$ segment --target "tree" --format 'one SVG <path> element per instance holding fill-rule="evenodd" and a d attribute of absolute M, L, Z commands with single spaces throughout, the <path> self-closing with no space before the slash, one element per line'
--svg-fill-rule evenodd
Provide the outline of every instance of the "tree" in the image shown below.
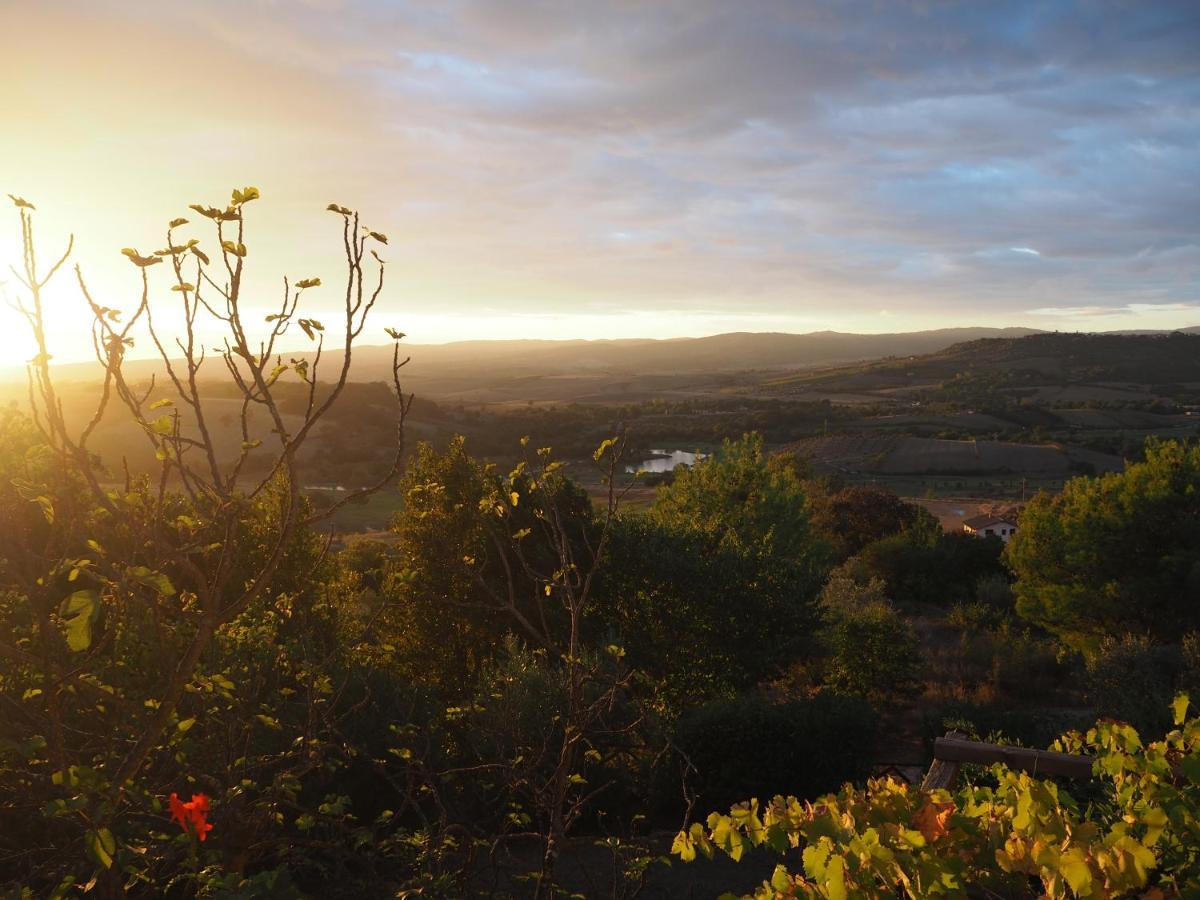
<path fill-rule="evenodd" d="M 239 750 L 249 747 L 252 728 L 278 728 L 278 716 L 255 717 L 260 690 L 284 672 L 288 691 L 303 698 L 305 733 L 329 728 L 331 685 L 327 674 L 282 658 L 275 648 L 289 630 L 324 633 L 312 616 L 309 592 L 324 554 L 311 529 L 317 517 L 302 497 L 297 461 L 303 446 L 341 394 L 349 377 L 353 349 L 383 289 L 384 263 L 368 247 L 387 238 L 363 228 L 356 213 L 336 205 L 345 269 L 338 353 L 330 371 L 324 324 L 301 314 L 304 293 L 321 285 L 317 277 L 283 281 L 283 292 L 264 329 L 249 318 L 243 288 L 248 257 L 246 222 L 259 190 L 244 187 L 224 207 L 193 205 L 210 230 L 209 242 L 179 236 L 188 219 L 176 217 L 165 228 L 166 246 L 145 256 L 131 247 L 121 251 L 137 272 L 135 303 L 124 311 L 97 302 L 77 265 L 75 279 L 88 310 L 101 383 L 94 409 L 78 422 L 66 414 L 51 368 L 45 321 L 64 312 L 46 308 L 45 287 L 69 260 L 73 241 L 47 270 L 39 266 L 32 204 L 17 197 L 23 254 L 17 310 L 29 325 L 38 349 L 29 366 L 30 418 L 38 439 L 30 446 L 28 428 L 12 419 L 4 423 L 6 464 L 19 469 L 13 512 L 12 542 L 0 546 L 4 626 L 0 631 L 0 691 L 23 736 L 2 735 L 4 797 L 22 797 L 27 830 L 39 829 L 36 850 L 24 860 L 50 892 L 94 875 L 103 895 L 117 895 L 124 879 L 145 881 L 161 856 L 126 838 L 129 827 L 142 837 L 162 803 L 144 773 L 181 782 L 198 733 L 236 728 Z M 134 424 L 158 465 L 154 478 L 117 474 L 94 456 L 91 441 L 104 415 L 114 408 Z M 208 400 L 223 378 L 208 378 L 215 367 L 240 398 L 240 449 L 223 454 Z M 411 401 L 400 389 L 399 333 L 395 331 L 392 367 L 397 442 L 391 464 L 376 485 L 348 494 L 342 503 L 367 495 L 395 477 L 403 461 L 403 426 Z M 124 363 L 138 326 L 158 353 L 159 377 L 145 386 L 130 382 Z M 277 398 L 281 379 L 298 380 L 307 399 L 299 416 L 285 418 Z M 298 330 L 311 342 L 311 351 L 285 363 L 277 345 Z M 264 764 L 284 778 L 303 754 L 303 741 Z M 229 661 L 230 645 L 255 649 L 257 665 Z M 150 274 L 165 272 L 170 306 L 166 310 Z M 204 339 L 207 324 L 225 334 L 216 351 Z M 85 847 L 90 861 L 82 879 L 75 848 Z M 246 766 L 245 752 L 230 753 L 230 770 Z M 252 454 L 266 463 L 251 477 Z M 318 398 L 318 378 L 327 373 L 330 381 Z M 182 323 L 176 334 L 164 330 L 169 320 Z M 224 723 L 220 714 L 236 708 L 237 716 Z"/>
<path fill-rule="evenodd" d="M 928 518 L 929 514 L 920 507 L 903 501 L 892 491 L 872 486 L 852 486 L 830 493 L 817 493 L 813 499 L 813 525 L 831 543 L 836 559 L 843 560 L 857 553 L 870 543 L 911 527 L 920 519 Z"/>
<path fill-rule="evenodd" d="M 1200 625 L 1200 445 L 1151 440 L 1146 445 L 1146 461 L 1129 465 L 1124 472 L 1071 479 L 1058 497 L 1039 493 L 1022 513 L 1020 530 L 1008 547 L 1007 558 L 1016 576 L 1017 613 L 1084 649 L 1094 649 L 1103 636 L 1119 637 L 1127 632 L 1147 633 L 1168 641 Z"/>
<path fill-rule="evenodd" d="M 922 512 L 908 528 L 867 545 L 848 565 L 863 574 L 862 581 L 877 577 L 885 583 L 888 595 L 901 605 L 922 603 L 948 605 L 957 600 L 971 599 L 980 578 L 1005 572 L 1000 562 L 1003 545 L 999 538 L 992 536 L 983 539 L 960 532 L 945 533 L 935 518 Z"/>
<path fill-rule="evenodd" d="M 650 680 L 664 712 L 670 715 L 709 698 L 732 696 L 778 674 L 790 661 L 813 651 L 815 581 L 807 573 L 770 554 L 718 541 L 709 533 L 665 525 L 644 516 L 627 516 L 614 527 L 608 562 L 601 583 L 601 601 L 596 613 L 626 649 L 631 666 Z"/>
<path fill-rule="evenodd" d="M 615 485 L 625 442 L 620 436 L 603 441 L 593 454 L 605 492 L 597 510 L 585 490 L 566 476 L 548 447 L 529 453 L 506 476 L 470 457 L 460 436 L 442 454 L 424 445 L 403 484 L 406 503 L 395 524 L 401 538 L 398 565 L 391 589 L 396 612 L 391 623 L 409 653 L 428 663 L 413 675 L 467 691 L 479 688 L 475 680 L 515 679 L 513 696 L 557 704 L 556 714 L 536 730 L 536 754 L 517 753 L 505 763 L 486 757 L 476 764 L 504 774 L 505 789 L 531 807 L 544 849 L 540 869 L 533 876 L 535 897 L 551 896 L 555 890 L 554 873 L 564 840 L 592 800 L 606 785 L 591 785 L 583 770 L 603 756 L 596 746 L 632 729 L 637 719 L 626 715 L 622 701 L 632 676 L 619 645 L 598 646 L 589 631 L 597 605 L 596 579 L 607 552 L 623 491 Z M 476 735 L 466 744 L 513 747 L 530 738 L 499 732 L 519 724 L 478 708 L 471 720 L 490 734 Z M 490 699 L 499 700 L 507 692 L 496 689 Z"/>
<path fill-rule="evenodd" d="M 794 460 L 784 455 L 767 457 L 760 434 L 750 432 L 737 441 L 727 440 L 715 454 L 676 474 L 672 484 L 660 488 L 651 511 L 652 519 L 665 526 L 705 533 L 721 544 L 763 552 L 804 565 L 819 567 L 824 561 L 824 548 L 812 529 L 809 496 Z"/>
<path fill-rule="evenodd" d="M 826 684 L 838 691 L 879 701 L 912 692 L 916 685 L 920 659 L 917 637 L 911 625 L 898 612 L 886 596 L 884 583 L 875 577 L 864 585 L 859 583 L 845 570 L 835 570 L 821 597 L 824 623 L 820 638 L 825 649 L 824 672 Z"/>
<path fill-rule="evenodd" d="M 608 610 L 645 668 L 665 680 L 669 707 L 725 695 L 778 672 L 790 657 L 807 652 L 815 619 L 814 601 L 824 578 L 827 548 L 811 527 L 808 494 L 792 457 L 766 455 L 760 434 L 747 434 L 737 441 L 726 440 L 718 453 L 677 474 L 672 484 L 661 487 L 645 522 L 625 522 L 615 535 Z"/>
<path fill-rule="evenodd" d="M 442 452 L 423 442 L 400 485 L 405 501 L 393 524 L 398 539 L 397 554 L 385 586 L 380 632 L 398 648 L 398 659 L 411 676 L 454 691 L 469 688 L 466 680 L 492 659 L 511 631 L 540 649 L 554 650 L 564 630 L 562 608 L 547 597 L 543 575 L 558 569 L 558 537 L 569 540 L 574 553 L 586 553 L 585 545 L 595 529 L 590 498 L 575 482 L 554 474 L 536 490 L 525 466 L 506 476 L 468 454 L 465 438 L 456 435 Z M 553 534 L 546 523 L 557 519 L 563 534 Z"/>

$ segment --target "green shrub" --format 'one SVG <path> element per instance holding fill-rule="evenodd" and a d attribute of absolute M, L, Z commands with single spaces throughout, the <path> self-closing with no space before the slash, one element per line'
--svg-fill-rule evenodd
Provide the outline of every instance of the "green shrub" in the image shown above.
<path fill-rule="evenodd" d="M 1087 685 L 1089 697 L 1101 715 L 1130 723 L 1145 735 L 1156 736 L 1161 734 L 1170 726 L 1169 704 L 1184 673 L 1184 659 L 1180 646 L 1158 644 L 1144 636 L 1126 635 L 1120 638 L 1105 638 L 1087 664 Z"/>
<path fill-rule="evenodd" d="M 876 700 L 882 700 L 916 690 L 920 659 L 917 636 L 909 623 L 883 595 L 884 585 L 879 579 L 872 579 L 867 585 L 859 585 L 839 572 L 828 583 L 822 597 L 825 619 L 821 637 L 825 652 L 824 665 L 824 680 L 833 690 Z"/>
<path fill-rule="evenodd" d="M 1016 708 L 994 703 L 984 704 L 961 701 L 947 701 L 925 712 L 923 726 L 925 744 L 931 749 L 935 738 L 940 737 L 951 731 L 959 731 L 971 739 L 1035 748 L 1044 748 L 1065 731 L 1084 727 L 1095 717 L 1079 712 L 1065 712 Z"/>
<path fill-rule="evenodd" d="M 877 714 L 866 700 L 825 692 L 807 700 L 777 704 L 757 695 L 713 702 L 686 715 L 678 724 L 673 743 L 696 770 L 689 775 L 689 784 L 701 804 L 719 808 L 749 796 L 769 797 L 782 786 L 798 797 L 812 797 L 866 777 L 872 759 L 877 726 Z"/>

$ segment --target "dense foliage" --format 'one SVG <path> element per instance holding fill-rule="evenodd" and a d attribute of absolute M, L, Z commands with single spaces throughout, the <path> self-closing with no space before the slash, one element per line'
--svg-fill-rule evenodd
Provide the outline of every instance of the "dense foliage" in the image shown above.
<path fill-rule="evenodd" d="M 909 897 L 964 896 L 969 888 L 995 896 L 1110 897 L 1157 888 L 1150 896 L 1192 896 L 1200 891 L 1200 717 L 1187 719 L 1188 697 L 1182 694 L 1173 704 L 1175 728 L 1161 741 L 1144 744 L 1133 727 L 1103 720 L 1085 734 L 1067 733 L 1053 748 L 1092 756 L 1099 789 L 1089 803 L 1073 797 L 1071 788 L 996 764 L 984 780 L 953 790 L 917 790 L 892 780 L 877 780 L 811 801 L 779 796 L 762 805 L 755 799 L 734 805 L 728 815 L 717 813 L 679 833 L 673 850 L 686 861 L 721 851 L 738 861 L 750 848 L 761 846 L 791 857 L 800 849 L 799 868 L 781 864 L 753 896 L 760 898 L 878 896 L 885 893 Z"/>
<path fill-rule="evenodd" d="M 1059 496 L 1038 495 L 1023 513 L 1020 531 L 1007 553 L 1016 576 L 1017 608 L 1022 615 L 1083 647 L 1094 647 L 1101 637 L 1135 632 L 1170 639 L 1200 624 L 1200 445 L 1151 442 L 1144 462 L 1129 465 L 1123 473 L 1071 480 Z"/>
<path fill-rule="evenodd" d="M 824 894 L 897 887 L 915 894 L 955 893 L 969 878 L 1001 889 L 1033 876 L 1050 892 L 1111 893 L 1148 884 L 1184 889 L 1194 847 L 1196 722 L 1147 714 L 1147 705 L 1200 686 L 1200 642 L 1180 627 L 1195 618 L 1196 447 L 1157 444 L 1125 476 L 1073 481 L 1061 499 L 1037 499 L 1008 558 L 1019 580 L 1012 587 L 999 542 L 944 532 L 930 514 L 886 491 L 832 485 L 738 427 L 758 416 L 777 433 L 824 407 L 685 408 L 722 446 L 692 468 L 677 470 L 644 509 L 624 507 L 630 440 L 618 417 L 654 419 L 653 409 L 567 411 L 577 428 L 570 467 L 514 430 L 545 415 L 525 410 L 488 437 L 486 417 L 418 405 L 424 426 L 479 425 L 470 438 L 407 441 L 414 401 L 401 387 L 400 331 L 385 329 L 393 344 L 392 385 L 352 385 L 348 360 L 383 287 L 385 236 L 362 225 L 353 211 L 331 204 L 346 255 L 338 353 L 326 353 L 326 326 L 299 311 L 320 278 L 292 279 L 264 327 L 246 319 L 241 282 L 253 250 L 244 227 L 258 190 L 242 188 L 225 207 L 192 206 L 216 241 L 179 237 L 188 222 L 174 218 L 160 251 L 124 250 L 141 289 L 134 308 L 123 312 L 95 303 L 79 271 L 104 380 L 89 411 L 78 392 L 62 403 L 45 338 L 48 273 L 38 269 L 31 205 L 19 203 L 26 293 L 18 303 L 38 340 L 27 409 L 0 409 L 0 881 L 6 896 L 330 897 L 636 895 L 664 870 L 671 835 L 697 802 L 714 806 L 782 791 L 825 800 L 739 807 L 679 836 L 678 852 L 804 843 L 803 868 L 778 871 L 773 891 Z M 866 780 L 903 733 L 914 742 L 952 727 L 1014 741 L 1045 733 L 1036 704 L 1089 705 L 1168 737 L 1146 750 L 1127 726 L 1102 722 L 1085 740 L 1101 760 L 1106 792 L 1075 801 L 1055 786 L 1003 771 L 950 797 Z M 388 532 L 335 540 L 328 518 L 383 491 L 397 510 Z M 124 358 L 139 323 L 159 357 L 160 380 L 127 381 Z M 120 417 L 144 445 L 140 469 L 95 440 L 101 422 Z M 317 470 L 357 479 L 315 505 L 301 486 Z M 217 359 L 201 348 L 196 321 L 206 315 L 228 334 Z M 182 314 L 180 335 L 163 333 L 159 289 Z M 287 361 L 274 347 L 291 330 L 310 350 Z M 504 465 L 475 454 L 504 439 Z M 1085 661 L 1063 641 L 1095 636 Z M 1164 777 L 1166 761 L 1183 766 L 1187 784 Z"/>

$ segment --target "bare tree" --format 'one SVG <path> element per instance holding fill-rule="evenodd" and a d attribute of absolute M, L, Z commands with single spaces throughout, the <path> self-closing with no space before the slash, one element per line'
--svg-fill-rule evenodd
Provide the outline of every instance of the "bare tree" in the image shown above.
<path fill-rule="evenodd" d="M 489 503 L 501 527 L 492 531 L 492 545 L 504 575 L 499 589 L 484 577 L 481 565 L 477 582 L 492 609 L 509 615 L 522 634 L 547 651 L 561 668 L 565 691 L 560 727 L 552 730 L 535 766 L 529 764 L 521 781 L 526 787 L 544 829 L 535 835 L 544 844 L 541 865 L 535 881 L 535 898 L 555 895 L 555 870 L 567 836 L 589 805 L 611 785 L 606 782 L 592 785 L 583 774 L 589 763 L 602 761 L 597 745 L 611 748 L 620 737 L 634 731 L 639 719 L 622 706 L 631 686 L 632 672 L 623 663 L 624 650 L 613 644 L 597 654 L 585 644 L 584 623 L 595 604 L 595 587 L 621 502 L 634 483 L 617 485 L 626 440 L 623 434 L 603 442 L 593 455 L 605 489 L 597 519 L 576 520 L 564 513 L 562 463 L 552 460 L 549 447 L 520 463 Z M 535 558 L 524 550 L 531 528 L 512 530 L 512 517 L 521 502 L 534 506 L 534 526 L 541 531 L 538 547 L 549 548 L 549 560 Z M 547 615 L 552 606 L 559 615 Z"/>
<path fill-rule="evenodd" d="M 96 300 L 77 264 L 75 278 L 92 317 L 91 337 L 104 377 L 94 409 L 83 421 L 71 421 L 54 381 L 47 332 L 46 286 L 68 262 L 74 242 L 43 272 L 38 259 L 32 203 L 13 196 L 20 215 L 23 264 L 14 274 L 26 292 L 11 304 L 28 322 L 38 349 L 28 368 L 30 414 L 58 469 L 79 486 L 82 502 L 71 516 L 56 515 L 54 496 L 31 483 L 25 492 L 54 524 L 25 558 L 42 562 L 24 573 L 21 587 L 39 613 L 36 640 L 26 648 L 0 635 L 0 656 L 40 676 L 51 751 L 59 771 L 90 761 L 88 743 L 66 733 L 67 704 L 104 700 L 106 709 L 121 710 L 119 750 L 104 775 L 109 817 L 175 719 L 178 704 L 217 631 L 270 592 L 288 548 L 300 530 L 396 480 L 404 461 L 404 426 L 413 398 L 401 390 L 400 331 L 386 329 L 394 343 L 391 371 L 396 407 L 396 450 L 385 476 L 314 515 L 304 505 L 298 465 L 299 450 L 337 401 L 350 377 L 354 347 L 383 291 L 385 264 L 373 247 L 386 244 L 386 236 L 362 226 L 358 213 L 332 203 L 328 209 L 340 218 L 345 271 L 339 328 L 341 355 L 328 353 L 325 325 L 300 313 L 305 292 L 322 284 L 319 278 L 284 279 L 279 305 L 266 319 L 265 337 L 254 338 L 257 323 L 247 322 L 244 292 L 247 205 L 260 197 L 256 187 L 234 190 L 229 206 L 192 206 L 211 225 L 215 246 L 176 236 L 188 220 L 176 217 L 166 226 L 166 246 L 145 256 L 131 247 L 122 251 L 139 273 L 140 290 L 130 312 Z M 113 634 L 166 619 L 185 640 L 148 710 L 126 703 L 114 681 Z M 154 479 L 118 478 L 94 456 L 90 443 L 110 407 L 133 419 L 158 462 Z M 221 458 L 208 401 L 216 384 L 235 384 L 241 444 L 235 458 Z M 125 358 L 138 327 L 145 328 L 158 356 L 160 375 L 138 386 L 126 375 Z M 268 505 L 268 535 L 254 555 L 241 546 L 251 504 Z M 150 278 L 153 268 L 162 264 L 182 327 L 172 334 Z M 296 377 L 308 387 L 302 415 L 286 416 L 279 403 L 277 384 Z M 312 351 L 285 360 L 279 344 L 300 331 L 312 342 Z M 248 478 L 246 462 L 255 451 L 270 455 L 264 476 Z M 122 548 L 104 548 L 89 531 L 98 521 Z M 216 349 L 204 346 L 211 325 L 223 335 Z M 270 430 L 255 434 L 264 415 Z"/>

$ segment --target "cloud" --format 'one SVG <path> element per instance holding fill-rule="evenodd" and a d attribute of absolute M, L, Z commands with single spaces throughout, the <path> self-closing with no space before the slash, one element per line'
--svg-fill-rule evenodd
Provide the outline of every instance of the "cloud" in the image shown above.
<path fill-rule="evenodd" d="M 1055 307 L 1044 307 L 1027 310 L 1028 315 L 1056 317 L 1060 318 L 1147 315 L 1174 313 L 1183 313 L 1200 318 L 1200 303 L 1166 303 L 1162 304 L 1144 303 L 1135 303 L 1116 307 L 1091 305 Z"/>
<path fill-rule="evenodd" d="M 19 39 L 0 63 L 0 103 L 40 122 L 0 146 L 0 171 L 21 173 L 19 188 L 84 211 L 111 204 L 167 206 L 185 198 L 180 184 L 260 181 L 286 239 L 262 248 L 255 261 L 279 271 L 320 232 L 300 216 L 304 201 L 361 205 L 394 239 L 391 251 L 408 300 L 470 312 L 499 306 L 530 315 L 556 315 L 616 301 L 663 313 L 720 306 L 735 315 L 801 315 L 838 326 L 843 318 L 889 309 L 896 322 L 997 316 L 997 309 L 1115 310 L 1196 301 L 1200 290 L 1200 63 L 1200 6 L 1189 0 L 1130 5 L 1101 0 L 967 4 L 928 0 L 894 3 L 683 0 L 636 4 L 612 0 L 465 0 L 452 4 L 398 4 L 376 0 L 205 0 L 163 5 L 147 20 L 135 3 L 101 0 L 86 7 L 48 0 L 6 12 Z M 122 210 L 118 224 L 99 217 L 104 240 L 120 226 L 120 247 L 158 218 Z"/>

